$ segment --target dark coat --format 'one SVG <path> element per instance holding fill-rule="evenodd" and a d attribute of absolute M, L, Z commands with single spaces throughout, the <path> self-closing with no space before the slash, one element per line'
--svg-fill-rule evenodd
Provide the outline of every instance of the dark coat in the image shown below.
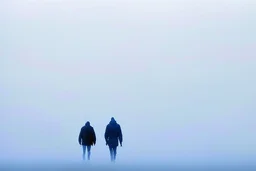
<path fill-rule="evenodd" d="M 91 125 L 90 127 L 90 123 L 88 121 L 81 129 L 78 139 L 80 145 L 87 145 L 87 146 L 91 145 L 95 145 L 96 143 L 96 136 L 95 134 L 94 129 Z"/>
<path fill-rule="evenodd" d="M 109 124 L 106 126 L 105 135 L 106 144 L 110 146 L 111 147 L 117 147 L 118 145 L 118 139 L 121 145 L 123 140 L 121 128 L 119 124 L 112 118 Z"/>

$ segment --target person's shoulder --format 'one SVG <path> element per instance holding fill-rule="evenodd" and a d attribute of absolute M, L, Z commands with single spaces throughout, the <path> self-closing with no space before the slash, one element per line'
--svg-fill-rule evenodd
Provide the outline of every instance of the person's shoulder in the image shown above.
<path fill-rule="evenodd" d="M 111 124 L 107 124 L 106 127 L 106 129 L 109 129 L 111 126 Z"/>
<path fill-rule="evenodd" d="M 117 127 L 120 128 L 121 127 L 120 124 L 117 124 Z"/>

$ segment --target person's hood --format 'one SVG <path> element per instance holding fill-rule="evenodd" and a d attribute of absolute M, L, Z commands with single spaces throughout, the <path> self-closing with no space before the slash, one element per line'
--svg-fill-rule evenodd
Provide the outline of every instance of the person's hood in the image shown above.
<path fill-rule="evenodd" d="M 85 124 L 85 126 L 90 126 L 90 122 L 88 120 Z"/>
<path fill-rule="evenodd" d="M 116 120 L 112 117 L 110 123 L 112 125 L 113 125 L 117 124 Z"/>

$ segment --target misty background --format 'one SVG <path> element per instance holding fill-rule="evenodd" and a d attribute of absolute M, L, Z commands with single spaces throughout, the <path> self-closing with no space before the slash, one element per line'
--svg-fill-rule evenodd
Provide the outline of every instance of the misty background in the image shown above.
<path fill-rule="evenodd" d="M 77 140 L 80 129 L 88 119 L 96 131 L 97 143 L 92 149 L 91 162 L 109 162 L 109 152 L 104 139 L 105 128 L 113 115 L 122 128 L 124 138 L 123 147 L 118 148 L 117 162 L 147 162 L 152 161 L 173 163 L 256 162 L 256 152 L 255 124 L 256 70 L 256 1 L 248 0 L 125 0 L 0 0 L 0 69 L 0 134 L 0 161 L 54 161 L 61 160 L 78 161 L 82 159 L 82 150 Z"/>

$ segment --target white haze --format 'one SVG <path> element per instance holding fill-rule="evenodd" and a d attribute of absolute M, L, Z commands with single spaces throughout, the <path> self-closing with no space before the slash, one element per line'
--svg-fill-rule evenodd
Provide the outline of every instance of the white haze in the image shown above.
<path fill-rule="evenodd" d="M 124 142 L 123 147 L 118 149 L 117 161 L 125 163 L 154 161 L 159 162 L 239 162 L 256 161 L 256 140 L 255 135 L 256 107 L 255 103 L 256 93 L 256 51 L 256 1 L 250 0 L 149 0 L 90 0 L 0 0 L 0 55 L 1 59 L 0 68 L 0 111 L 1 115 L 0 124 L 1 135 L 0 150 L 0 160 L 23 160 L 60 160 L 81 161 L 81 151 L 77 138 L 80 129 L 88 119 L 96 131 L 97 143 L 92 149 L 92 162 L 109 162 L 109 153 L 103 137 L 106 125 L 113 115 L 123 128 Z"/>

